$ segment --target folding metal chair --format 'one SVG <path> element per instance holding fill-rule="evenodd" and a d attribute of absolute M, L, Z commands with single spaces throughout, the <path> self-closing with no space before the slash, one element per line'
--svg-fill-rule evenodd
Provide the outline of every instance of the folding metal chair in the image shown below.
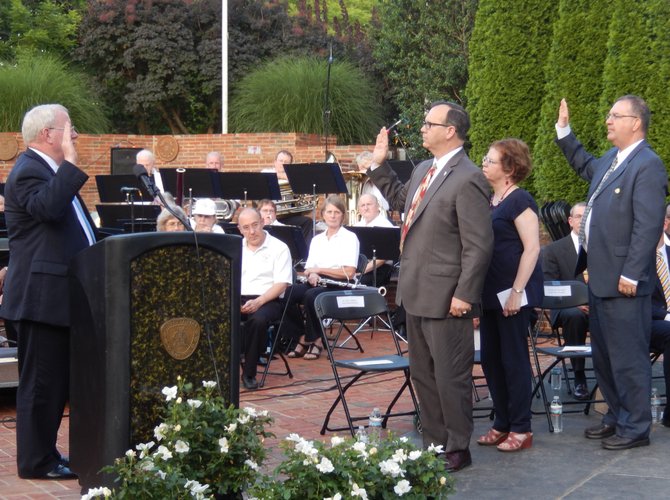
<path fill-rule="evenodd" d="M 386 427 L 388 418 L 397 416 L 418 415 L 418 403 L 411 383 L 408 358 L 404 357 L 397 337 L 392 334 L 393 350 L 388 354 L 374 357 L 345 359 L 339 360 L 335 358 L 333 346 L 327 339 L 325 330 L 322 326 L 323 341 L 326 347 L 338 390 L 338 395 L 326 414 L 320 433 L 323 435 L 327 431 L 349 430 L 353 437 L 355 433 L 354 422 L 363 420 L 367 420 L 368 416 L 352 416 L 346 398 L 347 391 L 364 375 L 397 372 L 404 374 L 404 381 L 385 411 L 382 426 Z M 315 307 L 319 319 L 332 319 L 334 328 L 338 328 L 338 335 L 344 328 L 344 321 L 357 321 L 375 315 L 383 315 L 390 323 L 390 316 L 385 298 L 374 290 L 343 290 L 323 293 L 316 298 Z M 347 427 L 332 428 L 328 426 L 332 413 L 341 401 L 347 422 Z M 414 410 L 394 413 L 393 408 L 405 389 L 409 390 Z M 345 386 L 342 383 L 338 369 L 353 370 L 357 372 Z"/>
<path fill-rule="evenodd" d="M 532 398 L 539 392 L 542 398 L 550 432 L 554 430 L 551 420 L 550 411 L 550 403 L 547 397 L 544 382 L 545 378 L 557 364 L 563 363 L 564 374 L 567 382 L 567 371 L 564 364 L 566 359 L 579 358 L 592 358 L 591 345 L 579 346 L 569 346 L 561 345 L 559 336 L 559 345 L 551 347 L 537 346 L 537 338 L 540 326 L 538 321 L 534 332 L 529 329 L 530 345 L 535 367 L 536 379 L 532 394 Z M 588 287 L 581 281 L 546 281 L 544 285 L 544 296 L 542 308 L 546 310 L 566 309 L 588 304 Z M 585 401 L 563 401 L 564 413 L 573 413 L 577 411 L 565 411 L 565 405 L 585 405 L 583 412 L 588 415 L 591 404 L 601 401 L 593 399 L 598 387 L 596 383 L 592 389 L 590 399 Z M 538 353 L 556 358 L 543 372 L 540 366 Z"/>
<path fill-rule="evenodd" d="M 268 333 L 271 346 L 270 350 L 266 355 L 266 363 L 259 383 L 259 387 L 263 387 L 268 374 L 271 373 L 275 375 L 288 376 L 290 380 L 293 378 L 293 374 L 291 370 L 287 359 L 282 349 L 282 337 L 280 327 L 281 322 L 277 322 L 269 326 Z M 283 361 L 285 370 L 281 372 L 270 372 L 270 365 L 275 358 L 276 354 Z"/>

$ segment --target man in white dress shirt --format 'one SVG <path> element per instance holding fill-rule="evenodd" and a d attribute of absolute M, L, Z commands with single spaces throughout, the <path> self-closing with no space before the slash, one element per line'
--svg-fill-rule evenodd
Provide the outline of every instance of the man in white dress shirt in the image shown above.
<path fill-rule="evenodd" d="M 137 153 L 136 158 L 137 164 L 143 165 L 147 171 L 147 173 L 161 193 L 164 193 L 164 188 L 161 176 L 158 168 L 155 167 L 155 156 L 151 151 L 147 149 L 143 149 Z"/>

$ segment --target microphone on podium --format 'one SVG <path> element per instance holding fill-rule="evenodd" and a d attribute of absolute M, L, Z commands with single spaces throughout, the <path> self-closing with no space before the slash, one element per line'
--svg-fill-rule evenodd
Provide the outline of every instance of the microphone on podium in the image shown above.
<path fill-rule="evenodd" d="M 137 164 L 133 166 L 133 172 L 136 177 L 140 180 L 145 188 L 153 198 L 160 198 L 160 191 L 156 186 L 154 182 L 149 176 L 146 169 L 143 165 Z"/>

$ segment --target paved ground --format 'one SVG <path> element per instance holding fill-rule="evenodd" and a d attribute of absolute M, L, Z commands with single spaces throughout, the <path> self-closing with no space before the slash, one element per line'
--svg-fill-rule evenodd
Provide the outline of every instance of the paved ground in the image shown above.
<path fill-rule="evenodd" d="M 602 450 L 598 442 L 582 438 L 583 428 L 599 422 L 599 415 L 578 413 L 564 416 L 564 433 L 550 434 L 543 414 L 534 417 L 534 445 L 532 449 L 517 454 L 504 454 L 494 449 L 477 446 L 474 440 L 488 429 L 490 422 L 487 418 L 476 418 L 472 450 L 474 465 L 455 475 L 457 492 L 453 498 L 461 499 L 554 498 L 664 498 L 670 488 L 670 429 L 654 425 L 651 446 L 620 452 Z M 265 389 L 241 394 L 241 404 L 269 410 L 276 420 L 272 429 L 278 438 L 267 443 L 273 449 L 266 467 L 273 468 L 281 458 L 275 443 L 294 431 L 308 438 L 317 439 L 325 411 L 335 397 L 330 363 L 323 357 L 316 361 L 291 360 L 295 379 L 270 375 Z M 80 498 L 77 481 L 27 481 L 16 478 L 13 390 L 0 390 L 0 418 L 4 419 L 0 431 L 0 499 L 63 499 Z M 373 406 L 383 406 L 400 382 L 396 376 L 378 376 L 352 393 L 349 398 L 355 411 L 365 416 Z M 367 354 L 373 354 L 385 348 L 388 343 L 388 334 L 375 334 L 372 341 L 366 333 L 362 338 Z M 407 434 L 418 439 L 411 418 L 403 417 L 390 421 L 389 426 L 396 433 Z M 67 454 L 70 420 L 66 419 L 61 429 L 59 444 L 62 451 Z M 409 408 L 409 398 L 403 398 L 400 405 Z M 655 383 L 664 394 L 662 380 Z M 654 365 L 657 373 L 661 368 L 661 362 Z M 486 389 L 480 389 L 480 395 L 485 396 Z M 563 399 L 568 401 L 569 395 L 563 394 Z"/>

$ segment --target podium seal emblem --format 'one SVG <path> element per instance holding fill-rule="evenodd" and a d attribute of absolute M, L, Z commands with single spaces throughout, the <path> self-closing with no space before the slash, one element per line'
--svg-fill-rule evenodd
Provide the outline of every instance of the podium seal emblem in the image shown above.
<path fill-rule="evenodd" d="M 186 359 L 192 355 L 198 345 L 200 336 L 201 328 L 198 322 L 191 318 L 172 318 L 163 323 L 160 328 L 160 333 L 161 343 L 170 356 L 175 359 L 182 360 Z"/>

